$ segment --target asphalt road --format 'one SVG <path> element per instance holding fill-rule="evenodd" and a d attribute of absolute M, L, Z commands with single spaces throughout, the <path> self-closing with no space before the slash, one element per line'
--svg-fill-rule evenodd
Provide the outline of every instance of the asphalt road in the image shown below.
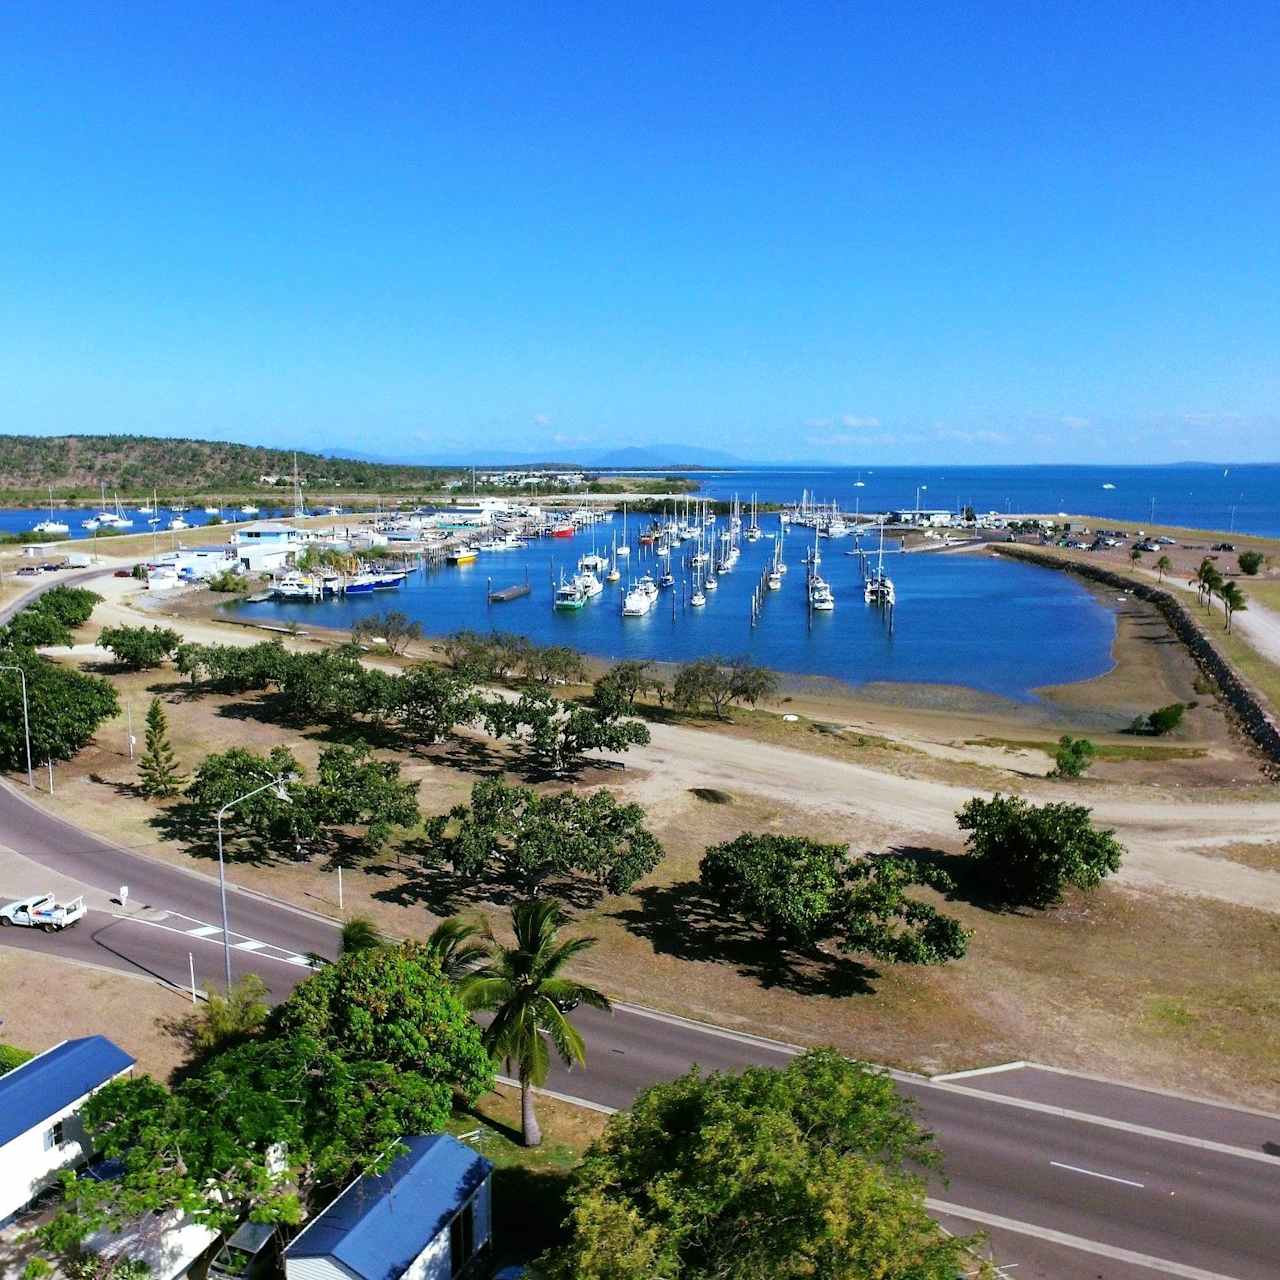
<path fill-rule="evenodd" d="M 1113 1277 L 1142 1272 L 1207 1280 L 1273 1280 L 1280 1272 L 1280 1247 L 1274 1228 L 1280 1196 L 1280 1120 L 1059 1073 L 1031 1078 L 988 1076 L 946 1083 L 898 1076 L 945 1155 L 947 1182 L 932 1193 L 949 1207 L 946 1218 L 991 1227 L 995 1238 L 1051 1249 L 1081 1266 L 1060 1266 L 1058 1275 Z M 93 910 L 79 928 L 54 936 L 16 928 L 0 930 L 0 942 L 187 984 L 193 959 L 198 983 L 221 980 L 222 945 L 216 881 L 111 845 L 31 805 L 16 788 L 0 784 L 0 841 L 42 865 L 110 894 L 129 884 L 128 906 L 114 914 Z M 576 1014 L 590 1049 L 586 1070 L 554 1069 L 549 1088 L 610 1107 L 626 1106 L 640 1089 L 699 1064 L 704 1069 L 738 1069 L 747 1064 L 784 1065 L 794 1052 L 791 1047 L 621 1005 L 610 1015 L 583 1008 Z M 229 898 L 235 973 L 258 972 L 278 999 L 306 976 L 305 953 L 333 954 L 338 932 L 329 920 L 233 887 Z"/>

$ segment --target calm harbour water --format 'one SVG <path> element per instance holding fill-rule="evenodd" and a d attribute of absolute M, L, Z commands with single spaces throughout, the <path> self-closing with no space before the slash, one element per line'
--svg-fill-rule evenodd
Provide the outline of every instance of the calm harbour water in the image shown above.
<path fill-rule="evenodd" d="M 794 529 L 783 550 L 789 569 L 781 591 L 767 593 L 760 623 L 750 627 L 750 596 L 773 549 L 771 538 L 743 544 L 741 560 L 701 610 L 686 606 L 679 591 L 665 590 L 653 611 L 643 618 L 623 618 L 620 587 L 654 563 L 633 553 L 631 570 L 578 612 L 552 610 L 552 582 L 592 545 L 592 533 L 533 542 L 523 551 L 482 554 L 474 564 L 415 571 L 400 589 L 319 602 L 268 602 L 241 606 L 241 615 L 344 629 L 368 614 L 396 607 L 421 622 L 428 634 L 443 634 L 459 628 L 510 630 L 544 644 L 561 643 L 604 659 L 639 658 L 678 662 L 709 654 L 744 654 L 778 671 L 828 676 L 856 684 L 883 681 L 958 684 L 1026 701 L 1035 687 L 1089 678 L 1110 669 L 1113 613 L 1068 575 L 983 556 L 925 553 L 885 555 L 885 566 L 897 585 L 898 604 L 892 635 L 878 610 L 864 603 L 857 557 L 847 555 L 853 539 L 822 542 L 822 571 L 838 599 L 833 613 L 810 615 L 805 602 L 804 531 Z M 533 590 L 528 598 L 485 607 L 487 579 L 497 588 L 524 580 L 526 570 Z M 596 545 L 605 548 L 619 520 L 595 526 Z M 778 527 L 772 515 L 760 522 L 769 535 Z"/>

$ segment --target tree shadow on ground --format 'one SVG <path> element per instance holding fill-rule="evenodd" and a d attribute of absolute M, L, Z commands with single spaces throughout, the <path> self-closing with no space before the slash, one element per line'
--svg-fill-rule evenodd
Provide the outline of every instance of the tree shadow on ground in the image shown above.
<path fill-rule="evenodd" d="M 145 798 L 145 793 L 140 785 L 134 782 L 111 780 L 97 773 L 91 773 L 87 775 L 89 783 L 109 788 L 118 796 L 122 798 Z"/>
<path fill-rule="evenodd" d="M 501 1165 L 494 1170 L 492 1184 L 494 1235 L 500 1258 L 505 1261 L 530 1262 L 549 1249 L 563 1244 L 568 1238 L 564 1224 L 568 1214 L 567 1193 L 570 1181 L 567 1173 L 546 1169 L 538 1169 L 512 1164 Z"/>
<path fill-rule="evenodd" d="M 169 807 L 160 809 L 149 818 L 148 823 L 162 839 L 180 844 L 185 852 L 195 858 L 216 859 L 218 854 L 216 821 L 205 809 L 185 799 L 180 799 Z M 297 857 L 288 850 L 281 854 L 282 843 L 269 837 L 246 832 L 238 825 L 226 823 L 223 830 L 225 862 L 265 866 L 297 863 L 308 859 L 309 852 Z"/>
<path fill-rule="evenodd" d="M 483 906 L 508 907 L 528 897 L 531 892 L 496 874 L 473 879 L 456 874 L 448 864 L 437 860 L 434 846 L 429 840 L 418 838 L 403 842 L 397 849 L 396 863 L 371 863 L 362 868 L 367 874 L 388 877 L 399 875 L 401 880 L 371 893 L 376 900 L 400 906 L 423 906 L 435 916 L 448 916 Z M 597 905 L 607 892 L 582 876 L 549 876 L 537 885 L 538 895 L 555 897 L 567 908 L 585 911 Z"/>
<path fill-rule="evenodd" d="M 966 854 L 953 853 L 926 846 L 898 845 L 885 850 L 886 855 L 898 858 L 924 872 L 935 870 L 943 872 L 950 878 L 954 887 L 943 894 L 950 901 L 961 901 L 985 911 L 1000 914 L 1037 915 L 1030 908 L 1022 908 L 993 898 L 982 882 L 974 860 Z"/>
<path fill-rule="evenodd" d="M 641 905 L 612 913 L 629 931 L 650 941 L 656 952 L 686 960 L 734 964 L 740 974 L 768 988 L 780 987 L 800 994 L 836 998 L 874 993 L 873 981 L 880 972 L 857 961 L 815 948 L 786 948 L 726 912 L 720 904 L 706 896 L 698 882 L 688 881 L 670 885 L 641 888 L 634 893 Z"/>
<path fill-rule="evenodd" d="M 168 681 L 162 681 L 146 686 L 146 692 L 162 698 L 167 698 L 172 701 L 195 701 L 203 697 L 206 691 L 197 684 L 192 684 L 189 680 L 183 679 Z"/>

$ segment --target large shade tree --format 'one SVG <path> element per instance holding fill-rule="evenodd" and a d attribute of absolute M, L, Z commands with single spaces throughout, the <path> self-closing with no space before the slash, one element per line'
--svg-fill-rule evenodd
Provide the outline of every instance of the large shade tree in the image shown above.
<path fill-rule="evenodd" d="M 952 882 L 941 872 L 892 857 L 851 858 L 847 846 L 821 843 L 804 837 L 748 834 L 707 849 L 700 863 L 700 883 L 706 893 L 781 947 L 812 948 L 831 940 L 841 951 L 860 952 L 891 962 L 938 963 L 964 956 L 969 936 L 954 919 L 907 893 L 916 885 L 948 890 Z"/>
<path fill-rule="evenodd" d="M 996 794 L 990 800 L 975 796 L 957 812 L 957 824 L 966 834 L 972 872 L 984 894 L 993 901 L 1010 906 L 1044 908 L 1060 903 L 1068 886 L 1091 891 L 1106 877 L 1118 871 L 1124 851 L 1111 830 L 1095 829 L 1088 807 L 1066 803 L 1033 804 L 1019 797 Z"/>
<path fill-rule="evenodd" d="M 649 1088 L 612 1120 L 572 1176 L 568 1242 L 539 1262 L 550 1280 L 860 1280 L 870 1277 L 952 1280 L 959 1275 L 986 1275 L 968 1252 L 968 1242 L 945 1233 L 927 1214 L 925 1183 L 915 1170 L 938 1163 L 930 1142 L 888 1076 L 830 1050 L 813 1050 L 781 1070 L 751 1068 L 739 1074 L 700 1075 L 696 1069 L 674 1081 Z"/>

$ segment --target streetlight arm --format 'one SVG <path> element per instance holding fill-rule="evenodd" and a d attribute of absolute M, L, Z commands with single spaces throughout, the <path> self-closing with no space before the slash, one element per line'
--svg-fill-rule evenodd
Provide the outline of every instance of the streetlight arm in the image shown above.
<path fill-rule="evenodd" d="M 246 800 L 275 786 L 281 799 L 287 802 L 289 798 L 285 790 L 285 777 L 280 775 L 226 804 L 216 812 L 217 842 L 219 873 L 219 884 L 224 942 L 224 961 L 226 988 L 229 993 L 232 984 L 231 967 L 231 946 L 230 942 L 223 845 L 223 819 L 232 808 Z"/>
<path fill-rule="evenodd" d="M 286 779 L 281 775 L 225 804 L 216 814 L 216 820 L 220 822 L 232 808 L 250 798 L 273 787 L 278 789 L 281 799 L 285 799 L 284 790 Z"/>

